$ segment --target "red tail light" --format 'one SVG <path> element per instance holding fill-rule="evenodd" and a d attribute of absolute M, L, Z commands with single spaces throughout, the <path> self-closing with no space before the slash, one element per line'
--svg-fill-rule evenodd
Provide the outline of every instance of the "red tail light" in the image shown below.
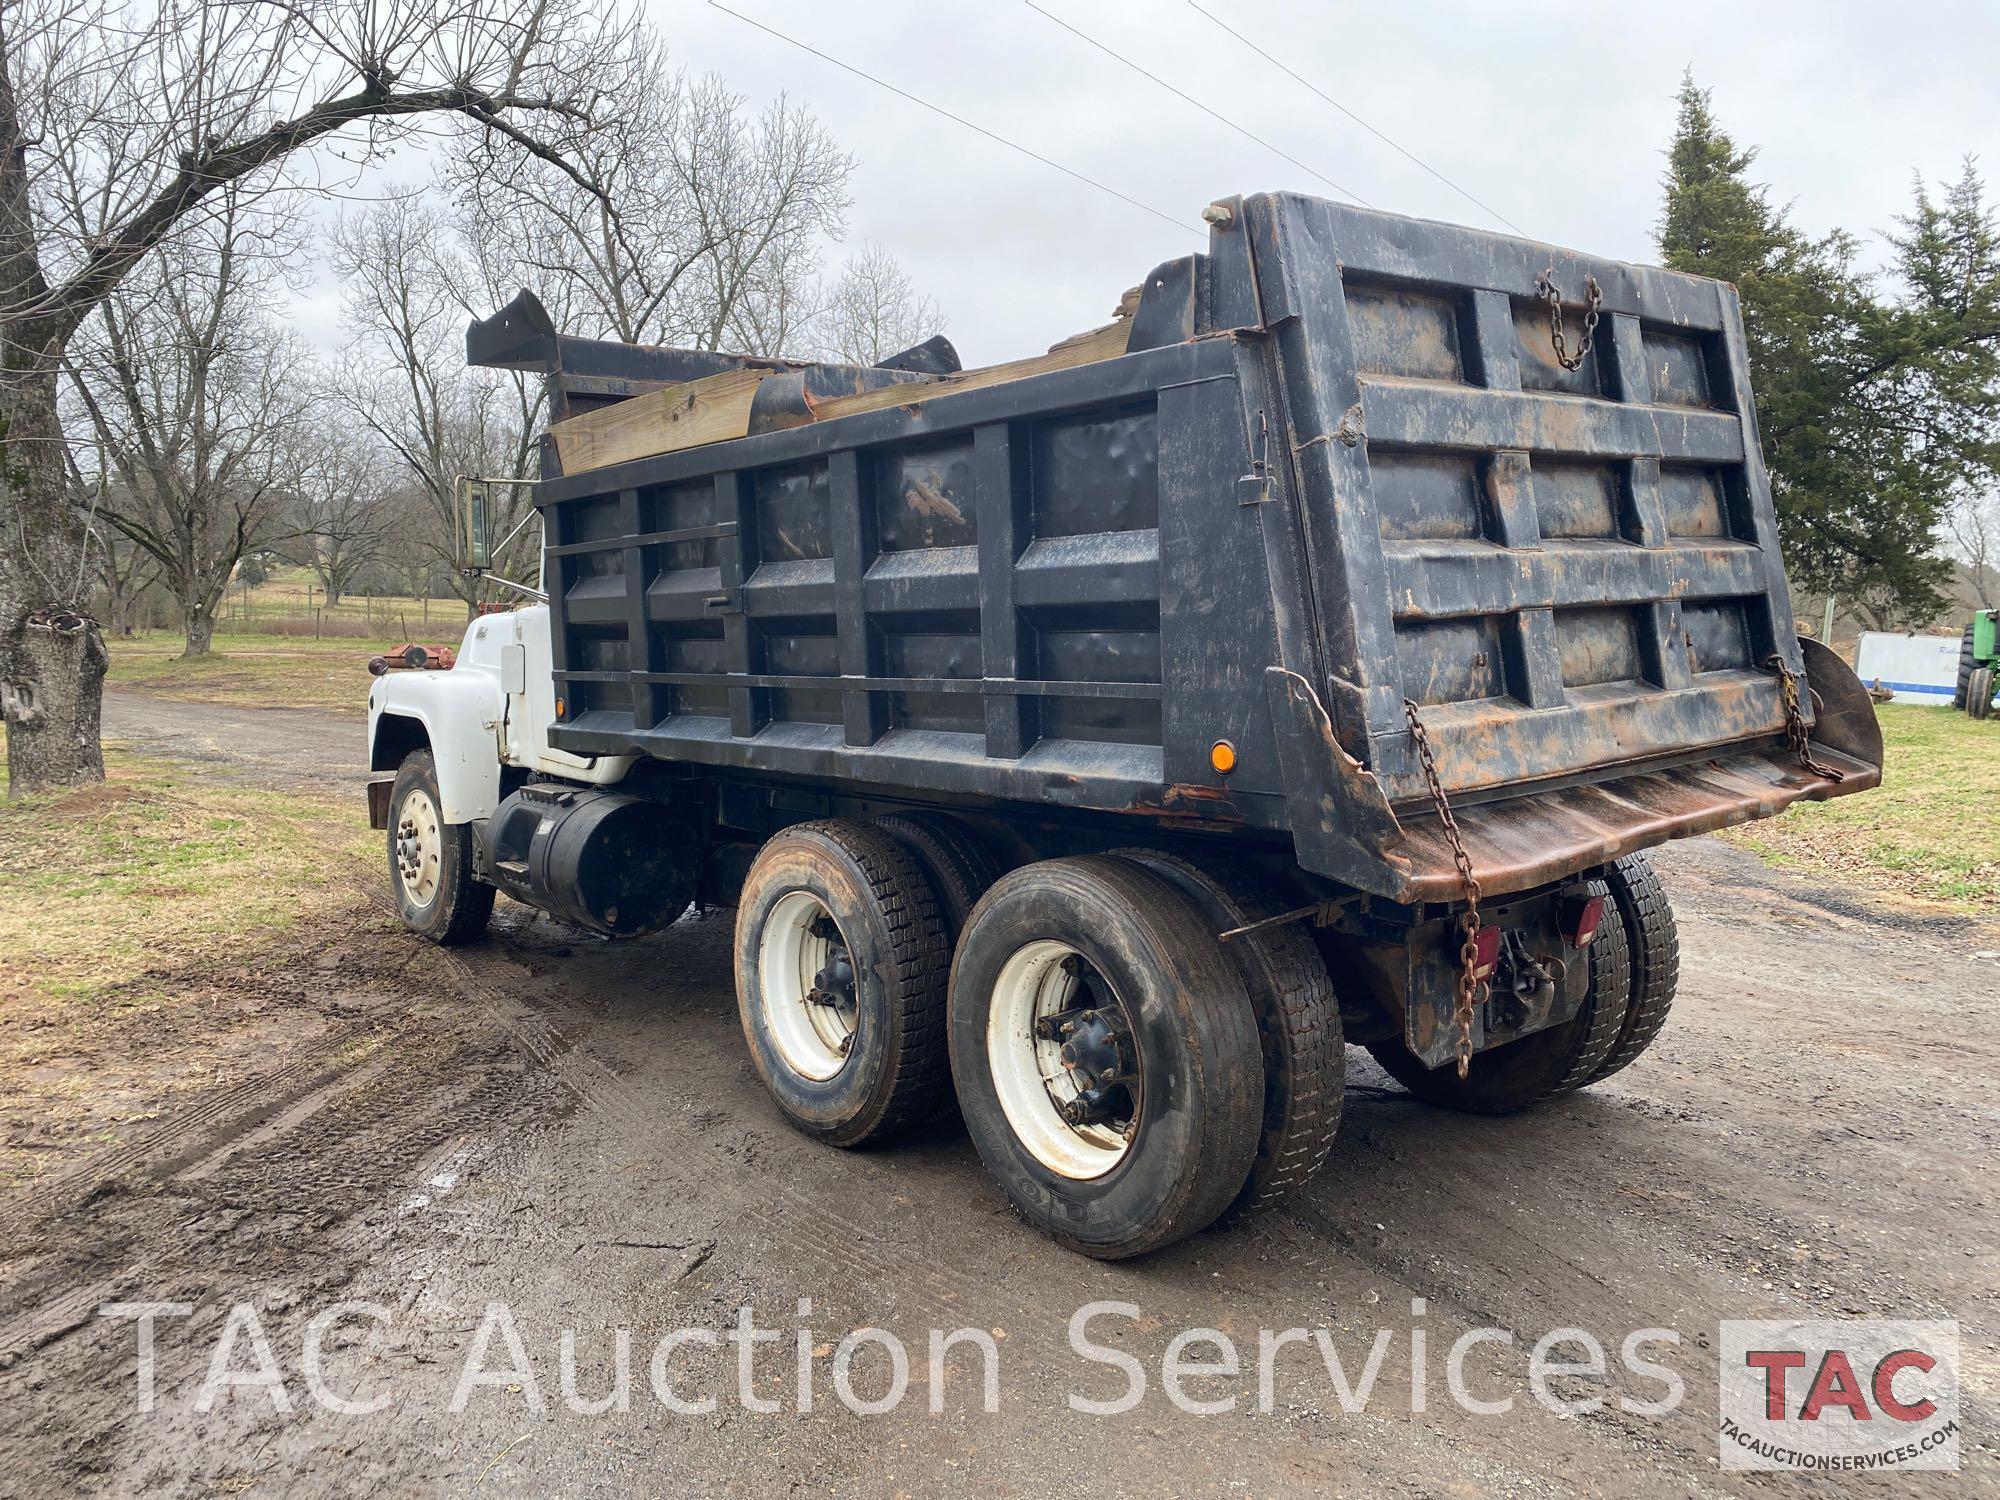
<path fill-rule="evenodd" d="M 1474 940 L 1476 954 L 1475 965 L 1475 977 L 1482 980 L 1489 978 L 1496 969 L 1501 943 L 1501 929 L 1495 925 L 1480 928 Z"/>
<path fill-rule="evenodd" d="M 1565 939 L 1572 948 L 1586 947 L 1595 936 L 1604 912 L 1604 897 L 1590 897 L 1572 899 L 1565 903 L 1563 929 Z"/>

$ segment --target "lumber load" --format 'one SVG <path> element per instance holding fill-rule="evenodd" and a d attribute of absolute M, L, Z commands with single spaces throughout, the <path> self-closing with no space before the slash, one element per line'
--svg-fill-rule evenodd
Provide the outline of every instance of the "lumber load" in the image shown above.
<path fill-rule="evenodd" d="M 902 377 L 879 388 L 817 396 L 805 375 L 764 368 L 732 370 L 662 387 L 551 424 L 548 430 L 555 443 L 562 471 L 568 475 L 810 421 L 819 421 L 896 406 L 913 406 L 940 395 L 991 386 L 1124 355 L 1133 320 L 1122 315 L 1109 324 L 1061 341 L 1043 355 L 972 370 L 931 376 Z M 759 392 L 768 380 L 777 399 L 760 402 Z"/>
<path fill-rule="evenodd" d="M 651 391 L 550 425 L 549 432 L 555 441 L 563 472 L 569 474 L 742 436 L 748 431 L 751 406 L 768 370 L 732 370 Z"/>
<path fill-rule="evenodd" d="M 915 387 L 893 387 L 810 403 L 814 420 L 821 421 L 893 406 L 914 406 L 938 396 L 995 385 L 1112 358 L 1125 354 L 1131 326 L 1130 318 L 1119 318 L 1111 323 L 1059 342 L 1043 355 L 947 375 Z"/>

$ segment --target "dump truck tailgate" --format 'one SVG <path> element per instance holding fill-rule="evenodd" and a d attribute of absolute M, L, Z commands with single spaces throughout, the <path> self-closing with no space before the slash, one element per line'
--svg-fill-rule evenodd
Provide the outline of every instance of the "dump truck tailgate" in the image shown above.
<path fill-rule="evenodd" d="M 1327 694 L 1343 740 L 1399 802 L 1423 791 L 1403 702 L 1419 706 L 1447 790 L 1476 791 L 1775 733 L 1785 722 L 1770 657 L 1800 668 L 1766 472 L 1758 451 L 1737 296 L 1721 282 L 1586 257 L 1520 240 L 1279 194 L 1242 200 L 1214 251 L 1251 259 L 1261 323 L 1272 331 L 1283 387 L 1292 473 L 1327 653 Z M 1558 355 L 1547 288 L 1556 289 L 1572 370 Z M 1590 285 L 1599 290 L 1591 339 L 1582 341 Z"/>

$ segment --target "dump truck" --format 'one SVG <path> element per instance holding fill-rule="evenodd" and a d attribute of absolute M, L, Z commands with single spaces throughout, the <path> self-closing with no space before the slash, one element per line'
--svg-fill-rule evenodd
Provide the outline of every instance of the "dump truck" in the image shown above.
<path fill-rule="evenodd" d="M 387 674 L 370 689 L 371 808 L 404 922 L 442 944 L 477 936 L 499 892 L 609 939 L 656 931 L 694 907 L 733 908 L 735 988 L 749 1058 L 785 1120 L 834 1147 L 864 1147 L 952 1109 L 1019 1213 L 1064 1244 L 1102 1259 L 1137 1255 L 1274 1205 L 1313 1177 L 1335 1144 L 1351 1043 L 1430 1105 L 1502 1115 L 1598 1082 L 1633 1062 L 1659 1034 L 1675 995 L 1679 939 L 1647 848 L 1877 785 L 1883 756 L 1871 700 L 1846 664 L 1797 632 L 1757 433 L 1738 296 L 1728 284 L 1281 192 L 1212 203 L 1207 248 L 1155 267 L 1107 325 L 1015 364 L 965 371 L 942 337 L 867 368 L 616 344 L 562 335 L 530 294 L 468 330 L 469 360 L 545 376 L 551 417 L 532 497 L 543 540 L 539 602 L 472 622 L 451 671 Z M 470 566 L 490 559 L 489 488 L 469 480 L 463 502 Z"/>

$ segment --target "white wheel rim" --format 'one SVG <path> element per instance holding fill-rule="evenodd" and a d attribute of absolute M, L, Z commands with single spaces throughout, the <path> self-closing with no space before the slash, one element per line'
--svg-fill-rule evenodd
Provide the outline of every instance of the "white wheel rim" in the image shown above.
<path fill-rule="evenodd" d="M 1056 940 L 1039 940 L 1016 951 L 1003 966 L 994 984 L 987 1030 L 987 1058 L 999 1103 L 1016 1138 L 1038 1162 L 1057 1174 L 1077 1181 L 1099 1178 L 1113 1170 L 1128 1154 L 1137 1126 L 1136 1114 L 1127 1133 L 1109 1124 L 1072 1124 L 1060 1113 L 1060 1106 L 1079 1097 L 1082 1088 L 1063 1062 L 1058 1040 L 1036 1036 L 1035 1022 L 1087 1002 L 1077 994 L 1081 983 L 1065 960 L 1082 957 L 1075 948 Z"/>
<path fill-rule="evenodd" d="M 398 876 L 405 891 L 417 906 L 429 906 L 436 895 L 441 878 L 442 826 L 436 804 L 426 791 L 416 788 L 408 792 L 402 802 L 399 814 L 394 862 Z"/>
<path fill-rule="evenodd" d="M 760 1003 L 773 1044 L 787 1067 L 811 1081 L 827 1081 L 841 1071 L 850 1055 L 855 1027 L 853 1017 L 820 998 L 819 978 L 845 946 L 815 932 L 822 922 L 832 923 L 831 913 L 815 894 L 801 890 L 785 893 L 771 909 L 759 941 L 758 980 Z"/>

